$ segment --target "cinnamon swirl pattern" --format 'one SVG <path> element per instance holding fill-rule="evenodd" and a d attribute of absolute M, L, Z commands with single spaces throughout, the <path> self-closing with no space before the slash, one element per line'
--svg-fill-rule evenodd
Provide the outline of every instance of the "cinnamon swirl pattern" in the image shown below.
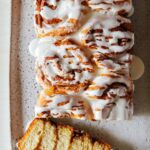
<path fill-rule="evenodd" d="M 68 34 L 74 32 L 78 29 L 79 25 L 79 21 L 81 17 L 82 13 L 82 1 L 78 0 L 36 0 L 35 5 L 35 27 L 38 37 L 53 36 L 67 35 Z"/>
<path fill-rule="evenodd" d="M 58 95 L 53 94 L 47 90 L 43 90 L 40 95 L 37 105 L 35 107 L 35 113 L 37 117 L 48 117 L 61 118 L 70 117 L 68 118 L 85 119 L 83 120 L 88 119 L 87 110 L 86 106 L 85 101 L 84 101 L 78 96 L 63 95 L 57 94 Z"/>
<path fill-rule="evenodd" d="M 97 61 L 98 66 L 100 69 L 97 74 L 98 74 L 94 79 L 92 83 L 85 92 L 84 94 L 87 96 L 90 101 L 88 102 L 91 104 L 91 108 L 93 112 L 94 117 L 94 120 L 109 119 L 113 119 L 116 117 L 119 119 L 128 119 L 128 117 L 132 116 L 132 101 L 133 91 L 134 89 L 132 80 L 130 76 L 129 69 L 132 58 L 131 54 L 128 54 L 121 56 L 116 60 L 113 61 L 104 56 L 100 57 Z M 123 111 L 122 113 L 119 111 Z M 118 116 L 115 115 L 118 114 Z"/>
<path fill-rule="evenodd" d="M 101 15 L 103 16 L 98 16 L 89 20 L 89 21 L 83 28 L 80 35 L 81 40 L 84 45 L 92 51 L 92 53 L 101 53 L 106 55 L 107 56 L 112 57 L 116 57 L 116 55 L 124 53 L 127 51 L 131 50 L 134 44 L 134 36 L 131 21 L 128 19 L 118 16 L 107 16 Z"/>
<path fill-rule="evenodd" d="M 39 39 L 39 41 L 36 45 L 35 51 L 37 59 L 36 64 L 37 78 L 39 82 L 43 87 L 44 88 L 48 88 L 52 86 L 56 87 L 60 93 L 75 93 L 80 92 L 87 87 L 90 83 L 93 76 L 94 71 L 93 67 L 91 63 L 84 54 L 80 47 L 75 44 L 75 43 L 68 39 L 58 40 L 50 38 L 42 38 L 44 39 Z"/>
<path fill-rule="evenodd" d="M 132 14 L 133 12 L 132 0 L 87 0 L 89 5 L 92 9 L 97 11 L 103 14 L 109 14 L 118 15 L 122 15 L 127 16 Z"/>
<path fill-rule="evenodd" d="M 118 120 L 131 119 L 133 112 L 133 97 L 134 87 L 130 72 L 130 68 L 132 60 L 132 56 L 131 52 L 134 44 L 134 35 L 131 21 L 124 17 L 130 14 L 133 9 L 131 0 L 50 0 L 35 0 L 35 27 L 38 38 L 32 41 L 29 48 L 31 53 L 36 59 L 35 65 L 37 82 L 41 85 L 42 89 L 37 103 L 35 107 L 35 113 L 36 117 L 47 117 L 62 118 L 66 117 L 86 120 Z M 82 20 L 82 18 L 86 13 L 88 14 L 86 19 Z M 74 38 L 79 42 L 74 42 Z"/>

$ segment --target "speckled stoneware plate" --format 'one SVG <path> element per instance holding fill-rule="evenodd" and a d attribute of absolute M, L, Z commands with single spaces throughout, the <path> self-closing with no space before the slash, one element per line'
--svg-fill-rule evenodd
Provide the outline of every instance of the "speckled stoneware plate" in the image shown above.
<path fill-rule="evenodd" d="M 66 123 L 71 124 L 77 128 L 84 129 L 89 132 L 95 137 L 102 138 L 111 144 L 115 149 L 120 150 L 150 150 L 150 70 L 149 72 L 150 64 L 150 11 L 150 0 L 135 0 L 134 4 L 135 8 L 135 12 L 133 17 L 133 21 L 135 26 L 135 34 L 136 42 L 134 50 L 134 53 L 139 56 L 143 59 L 146 67 L 145 75 L 139 80 L 135 82 L 135 98 L 134 96 L 135 111 L 134 116 L 132 121 L 123 121 L 95 122 L 81 121 L 66 119 L 61 121 Z M 33 25 L 33 0 L 12 0 L 12 33 L 11 46 L 10 69 L 10 95 L 11 117 L 11 126 L 12 148 L 13 150 L 15 149 L 17 140 L 21 137 L 23 133 L 27 123 L 33 118 L 34 114 L 34 105 L 35 105 L 38 93 L 38 86 L 35 80 L 34 65 L 35 59 L 29 54 L 28 47 L 29 43 L 35 36 Z"/>

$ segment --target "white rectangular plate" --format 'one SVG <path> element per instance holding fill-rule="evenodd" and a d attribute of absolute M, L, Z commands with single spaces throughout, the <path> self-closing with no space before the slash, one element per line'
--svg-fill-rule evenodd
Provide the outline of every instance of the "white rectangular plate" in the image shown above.
<path fill-rule="evenodd" d="M 22 136 L 23 132 L 28 121 L 32 120 L 34 115 L 34 106 L 36 102 L 38 94 L 38 86 L 35 81 L 34 65 L 35 59 L 28 53 L 28 46 L 30 42 L 35 36 L 33 25 L 33 0 L 13 0 L 12 5 L 12 33 L 11 46 L 10 69 L 10 95 L 11 117 L 11 126 L 12 148 L 14 150 L 16 145 L 17 140 Z M 102 138 L 111 144 L 115 149 L 122 150 L 146 150 L 150 149 L 150 91 L 150 71 L 146 70 L 145 74 L 141 80 L 135 82 L 135 96 L 134 100 L 135 106 L 135 110 L 134 117 L 132 121 L 125 121 L 93 122 L 72 120 L 66 119 L 62 121 L 77 127 L 75 128 L 84 129 L 92 134 L 91 135 L 95 137 Z M 150 28 L 150 1 L 148 0 L 143 1 L 135 0 L 135 11 L 133 19 L 135 26 L 135 31 L 136 43 L 134 53 L 142 58 L 144 61 L 147 69 L 150 68 L 150 48 Z"/>

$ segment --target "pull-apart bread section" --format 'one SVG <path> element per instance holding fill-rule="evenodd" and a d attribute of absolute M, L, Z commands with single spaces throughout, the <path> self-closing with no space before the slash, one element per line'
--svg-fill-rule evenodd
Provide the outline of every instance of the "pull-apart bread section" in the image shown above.
<path fill-rule="evenodd" d="M 94 79 L 87 89 L 83 94 L 87 96 L 89 104 L 90 104 L 94 117 L 93 118 L 94 120 L 109 119 L 118 119 L 116 120 L 128 119 L 132 116 L 133 112 L 132 100 L 133 94 L 133 83 L 129 73 L 130 58 L 131 59 L 129 54 L 126 54 L 126 56 L 123 56 L 117 60 L 118 61 L 113 61 L 106 58 L 108 57 L 103 57 L 99 58 L 98 66 L 99 68 L 98 74 Z M 119 59 L 122 61 L 120 63 Z"/>
<path fill-rule="evenodd" d="M 86 107 L 86 103 L 85 100 L 81 99 L 81 96 L 71 95 L 53 94 L 47 90 L 43 90 L 40 94 L 38 101 L 35 107 L 35 112 L 36 116 L 44 118 L 42 117 L 64 118 L 67 117 L 71 118 L 82 119 L 84 120 L 89 118 L 88 117 L 89 115 L 87 114 L 88 108 Z"/>
<path fill-rule="evenodd" d="M 52 38 L 43 38 L 36 42 L 36 43 L 34 51 L 36 58 L 36 64 L 37 78 L 38 82 L 42 85 L 43 88 L 47 88 L 48 89 L 52 86 L 56 89 L 55 91 L 60 94 L 65 93 L 65 94 L 70 93 L 75 93 L 83 91 L 90 83 L 92 78 L 93 78 L 94 69 L 91 62 L 88 59 L 85 55 L 81 48 L 72 41 L 68 39 L 59 40 Z"/>
<path fill-rule="evenodd" d="M 81 131 L 75 131 L 73 127 L 66 125 L 62 125 L 56 124 L 48 120 L 44 119 L 34 119 L 29 126 L 23 137 L 20 139 L 17 145 L 19 150 L 65 150 L 112 150 L 111 146 L 108 144 L 104 142 L 97 141 L 91 138 L 88 134 Z"/>
<path fill-rule="evenodd" d="M 89 49 L 93 54 L 94 55 L 103 54 L 109 57 L 113 58 L 117 56 L 118 55 L 126 53 L 128 51 L 132 50 L 134 43 L 134 39 L 133 28 L 132 24 L 130 20 L 123 17 L 110 15 L 111 16 L 103 15 L 99 16 L 93 17 L 85 24 L 80 34 L 80 39 L 83 45 Z"/>
<path fill-rule="evenodd" d="M 84 7 L 83 3 L 84 4 L 83 0 L 36 0 L 35 3 L 35 11 L 34 22 L 36 32 L 38 37 L 53 36 L 60 36 L 69 34 L 75 32 L 80 26 L 80 21 L 83 17 L 85 13 Z"/>

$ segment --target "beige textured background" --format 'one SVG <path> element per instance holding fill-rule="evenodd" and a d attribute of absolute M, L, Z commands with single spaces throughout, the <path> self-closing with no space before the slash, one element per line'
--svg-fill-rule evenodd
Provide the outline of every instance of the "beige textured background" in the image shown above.
<path fill-rule="evenodd" d="M 134 50 L 134 54 L 140 56 L 144 61 L 146 69 L 144 76 L 139 80 L 135 82 L 135 96 L 134 100 L 135 106 L 135 112 L 134 117 L 132 121 L 122 121 L 98 122 L 90 123 L 92 122 L 87 122 L 71 120 L 64 120 L 62 121 L 74 125 L 76 128 L 83 129 L 90 132 L 94 137 L 102 138 L 108 142 L 113 145 L 114 149 L 119 150 L 150 150 L 150 70 L 149 72 L 150 64 L 150 4 L 150 0 L 134 0 L 135 6 L 135 11 L 134 15 L 133 20 L 135 27 L 135 34 L 136 42 Z M 36 101 L 38 90 L 38 86 L 35 81 L 34 64 L 35 59 L 29 55 L 28 48 L 29 42 L 35 37 L 34 32 L 33 25 L 33 9 L 32 0 L 13 0 L 12 29 L 11 57 L 10 62 L 11 68 L 10 72 L 11 90 L 11 117 L 12 145 L 15 150 L 15 144 L 18 139 L 22 134 L 26 124 L 34 115 L 34 105 Z"/>

